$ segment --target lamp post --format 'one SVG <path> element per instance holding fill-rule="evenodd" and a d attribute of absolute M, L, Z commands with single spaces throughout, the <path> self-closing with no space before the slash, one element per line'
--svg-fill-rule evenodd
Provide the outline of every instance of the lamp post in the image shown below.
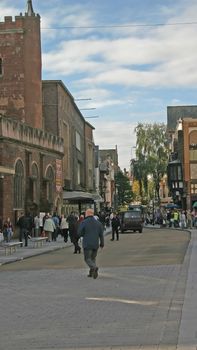
<path fill-rule="evenodd" d="M 182 166 L 181 162 L 177 159 L 168 163 L 168 178 L 169 186 L 171 190 L 174 203 L 180 205 L 180 202 L 183 198 L 184 185 L 183 176 Z"/>

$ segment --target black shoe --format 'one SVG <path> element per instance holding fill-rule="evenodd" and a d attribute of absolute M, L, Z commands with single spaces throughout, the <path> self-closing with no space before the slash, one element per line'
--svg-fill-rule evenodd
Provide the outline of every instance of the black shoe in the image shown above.
<path fill-rule="evenodd" d="M 114 239 L 111 239 L 111 241 L 114 241 Z"/>
<path fill-rule="evenodd" d="M 93 277 L 93 275 L 94 269 L 90 269 L 89 272 L 90 273 L 86 276 L 89 277 Z"/>
<path fill-rule="evenodd" d="M 93 277 L 95 280 L 98 276 L 98 267 L 96 267 L 93 272 Z"/>
<path fill-rule="evenodd" d="M 77 251 L 74 251 L 73 254 L 77 254 Z"/>

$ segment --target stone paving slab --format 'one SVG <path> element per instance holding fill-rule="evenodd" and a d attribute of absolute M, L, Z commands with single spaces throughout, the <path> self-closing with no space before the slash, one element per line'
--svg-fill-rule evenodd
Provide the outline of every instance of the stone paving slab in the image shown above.
<path fill-rule="evenodd" d="M 111 349 L 118 350 L 197 350 L 197 321 L 196 309 L 197 301 L 197 231 L 192 229 L 192 239 L 185 258 L 183 265 L 151 266 L 112 268 L 102 268 L 98 280 L 87 279 L 83 269 L 55 271 L 51 270 L 33 271 L 1 272 L 0 298 L 4 301 L 1 305 L 0 329 L 2 350 L 41 350 L 64 350 L 74 349 L 93 350 L 107 350 Z"/>
<path fill-rule="evenodd" d="M 104 268 L 100 270 L 99 278 L 95 280 L 87 278 L 84 269 L 49 270 L 33 271 L 1 272 L 1 300 L 5 300 L 1 307 L 1 317 L 0 321 L 1 341 L 6 350 L 22 350 L 47 349 L 92 348 L 96 347 L 111 348 L 149 349 L 157 349 L 162 340 L 170 306 L 175 292 L 177 276 L 182 272 L 180 266 L 169 266 Z M 171 322 L 176 325 L 176 314 Z M 176 342 L 176 334 L 174 334 L 174 342 Z"/>
<path fill-rule="evenodd" d="M 72 245 L 69 241 L 69 243 L 65 243 L 61 237 L 58 237 L 57 241 L 51 242 L 45 242 L 43 246 L 38 248 L 33 248 L 33 244 L 29 239 L 28 246 L 26 247 L 18 247 L 16 251 L 13 254 L 5 256 L 4 248 L 0 247 L 0 265 L 1 265 L 18 261 L 38 255 L 43 254 L 59 249 L 64 248 L 67 246 L 71 246 Z"/>
<path fill-rule="evenodd" d="M 182 317 L 180 327 L 180 332 L 178 341 L 178 345 L 177 350 L 184 350 L 188 348 L 190 350 L 197 350 L 197 232 L 196 230 L 192 232 L 191 242 L 189 248 L 191 251 L 191 255 L 187 282 L 185 295 L 182 313 Z"/>

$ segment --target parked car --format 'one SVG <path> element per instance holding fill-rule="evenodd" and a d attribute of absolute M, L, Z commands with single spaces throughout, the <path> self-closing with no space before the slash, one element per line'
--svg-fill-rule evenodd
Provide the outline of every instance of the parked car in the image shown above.
<path fill-rule="evenodd" d="M 121 230 L 122 234 L 124 231 L 131 230 L 135 231 L 133 232 L 139 231 L 139 233 L 142 233 L 143 229 L 143 225 L 144 219 L 143 221 L 143 216 L 140 210 L 130 210 L 132 211 L 128 211 L 122 212 L 121 217 Z"/>

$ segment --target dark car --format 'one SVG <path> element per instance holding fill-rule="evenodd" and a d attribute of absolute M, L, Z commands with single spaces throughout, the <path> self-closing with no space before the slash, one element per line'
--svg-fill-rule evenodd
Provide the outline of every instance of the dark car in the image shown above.
<path fill-rule="evenodd" d="M 121 218 L 121 230 L 122 234 L 124 231 L 131 230 L 135 231 L 133 232 L 139 231 L 139 233 L 142 233 L 143 227 L 143 216 L 141 211 L 139 210 L 132 210 L 130 211 L 126 211 L 122 213 Z"/>

